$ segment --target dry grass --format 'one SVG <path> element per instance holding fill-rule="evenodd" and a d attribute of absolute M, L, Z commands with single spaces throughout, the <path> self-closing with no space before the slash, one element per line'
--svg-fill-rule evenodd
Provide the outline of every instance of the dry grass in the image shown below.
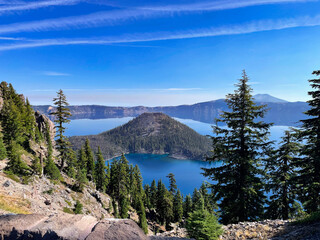
<path fill-rule="evenodd" d="M 29 201 L 28 200 L 16 197 L 0 194 L 0 209 L 1 209 L 8 212 L 19 214 L 29 214 L 31 213 L 30 210 L 31 205 Z"/>

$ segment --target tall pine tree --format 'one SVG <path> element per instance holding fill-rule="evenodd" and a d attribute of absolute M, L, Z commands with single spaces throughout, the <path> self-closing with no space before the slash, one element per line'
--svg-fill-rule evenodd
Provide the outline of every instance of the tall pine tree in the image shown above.
<path fill-rule="evenodd" d="M 97 190 L 101 191 L 101 192 L 105 191 L 106 187 L 106 170 L 104 158 L 103 158 L 100 147 L 98 149 L 97 158 L 97 162 L 95 166 L 95 181 Z"/>
<path fill-rule="evenodd" d="M 49 113 L 55 117 L 54 123 L 55 121 L 57 129 L 57 134 L 56 147 L 60 154 L 61 164 L 59 169 L 63 169 L 65 165 L 66 157 L 67 159 L 68 149 L 70 148 L 70 144 L 67 138 L 64 134 L 67 127 L 63 126 L 71 121 L 69 119 L 71 115 L 69 107 L 68 109 L 69 104 L 67 101 L 66 97 L 62 90 L 60 89 L 57 93 L 57 97 L 53 99 L 53 102 L 56 107 L 56 111 L 51 113 Z"/>
<path fill-rule="evenodd" d="M 85 159 L 87 160 L 86 165 L 86 171 L 88 180 L 94 180 L 95 168 L 95 164 L 94 155 L 92 150 L 90 146 L 90 142 L 87 138 L 84 146 L 85 154 L 86 154 Z"/>
<path fill-rule="evenodd" d="M 268 151 L 271 143 L 268 141 L 269 129 L 271 125 L 258 120 L 263 117 L 266 111 L 265 106 L 257 106 L 254 102 L 251 94 L 252 90 L 248 84 L 248 78 L 244 70 L 242 77 L 236 85 L 235 93 L 227 95 L 226 101 L 231 112 L 223 112 L 217 122 L 216 126 L 213 127 L 215 136 L 212 137 L 213 147 L 212 156 L 206 159 L 211 162 L 218 162 L 222 161 L 222 166 L 204 169 L 204 175 L 217 182 L 214 186 L 213 191 L 216 201 L 220 200 L 219 206 L 221 210 L 221 221 L 224 223 L 235 223 L 241 221 L 254 221 L 263 215 L 264 204 L 265 200 L 263 182 L 261 178 L 262 170 L 258 168 L 260 159 L 264 157 Z M 220 127 L 218 123 L 226 124 L 227 128 Z"/>
<path fill-rule="evenodd" d="M 273 219 L 282 219 L 286 220 L 294 213 L 296 209 L 294 208 L 295 204 L 296 192 L 296 172 L 297 156 L 299 152 L 300 148 L 300 144 L 295 141 L 294 137 L 291 132 L 287 131 L 283 137 L 279 147 L 267 162 L 268 180 L 266 190 L 272 192 L 270 199 L 269 205 L 267 208 L 266 217 Z"/>
<path fill-rule="evenodd" d="M 309 81 L 313 91 L 307 93 L 313 98 L 307 102 L 311 109 L 305 112 L 309 119 L 302 120 L 302 129 L 301 136 L 304 141 L 305 145 L 302 149 L 301 156 L 301 160 L 299 164 L 299 182 L 301 189 L 299 196 L 300 201 L 303 203 L 304 207 L 308 213 L 311 213 L 319 210 L 320 206 L 320 76 L 320 70 L 312 72 L 314 75 L 318 77 L 318 78 L 310 80 Z"/>

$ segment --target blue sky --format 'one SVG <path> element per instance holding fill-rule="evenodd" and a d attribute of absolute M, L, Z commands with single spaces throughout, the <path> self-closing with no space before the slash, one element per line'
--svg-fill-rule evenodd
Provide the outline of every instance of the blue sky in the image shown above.
<path fill-rule="evenodd" d="M 267 93 L 291 101 L 304 101 L 308 99 L 308 79 L 312 78 L 312 71 L 320 68 L 320 0 L 199 0 L 195 1 L 169 0 L 152 1 L 140 0 L 40 0 L 36 1 L 18 0 L 0 0 L 0 80 L 12 83 L 17 90 L 25 94 L 33 104 L 50 104 L 52 99 L 60 88 L 64 90 L 71 104 L 92 104 L 129 106 L 144 105 L 148 106 L 189 104 L 221 98 L 235 89 L 233 85 L 241 75 L 242 69 L 246 69 L 255 93 Z"/>

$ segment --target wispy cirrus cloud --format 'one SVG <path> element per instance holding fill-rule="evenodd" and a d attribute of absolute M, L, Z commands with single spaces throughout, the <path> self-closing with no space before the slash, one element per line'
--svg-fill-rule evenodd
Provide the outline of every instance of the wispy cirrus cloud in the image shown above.
<path fill-rule="evenodd" d="M 44 71 L 40 72 L 41 75 L 50 76 L 71 76 L 71 74 L 67 73 L 52 71 Z"/>
<path fill-rule="evenodd" d="M 103 11 L 85 15 L 57 18 L 35 21 L 16 23 L 5 25 L 0 25 L 0 34 L 16 33 L 21 32 L 27 32 L 50 31 L 70 29 L 79 29 L 120 24 L 126 21 L 131 20 L 162 17 L 163 16 L 170 16 L 175 13 L 180 12 L 190 13 L 191 12 L 214 11 L 238 8 L 259 5 L 274 4 L 291 3 L 317 1 L 319 0 L 246 0 L 240 1 L 230 0 L 220 1 L 212 1 L 200 2 L 184 5 L 183 4 L 177 5 L 147 6 L 143 6 L 130 8 L 126 8 L 119 10 Z M 76 4 L 80 2 L 90 2 L 86 0 L 54 0 L 48 1 L 33 2 L 26 4 L 4 7 L 0 7 L 0 13 L 12 9 L 11 11 L 52 6 L 57 5 L 67 5 Z M 99 2 L 92 2 L 93 3 L 100 3 Z"/>
<path fill-rule="evenodd" d="M 82 28 L 87 28 L 117 24 L 124 21 L 129 20 L 154 17 L 159 16 L 165 14 L 165 12 L 159 11 L 142 10 L 144 9 L 137 10 L 135 9 L 133 10 L 119 10 L 98 12 L 86 15 L 57 18 L 38 21 L 25 22 L 21 23 L 17 23 L 5 25 L 0 25 L 0 34 L 14 33 L 23 32 L 30 32 L 43 31 L 67 29 L 73 28 L 77 29 Z"/>
<path fill-rule="evenodd" d="M 207 28 L 185 31 L 164 32 L 160 32 L 137 34 L 96 38 L 76 39 L 55 39 L 33 40 L 23 42 L 23 43 L 0 45 L 0 51 L 48 46 L 69 45 L 102 45 L 106 44 L 129 43 L 148 42 L 164 40 L 184 39 L 191 38 L 212 37 L 216 36 L 231 35 L 246 34 L 265 31 L 288 29 L 288 28 L 305 27 L 320 26 L 320 14 L 313 17 L 305 16 L 307 17 L 292 18 L 273 20 L 264 20 L 251 22 L 243 24 L 225 26 L 219 27 Z"/>
<path fill-rule="evenodd" d="M 198 2 L 187 4 L 168 5 L 160 6 L 162 5 L 154 6 L 142 6 L 138 8 L 153 10 L 168 11 L 180 12 L 199 11 L 213 11 L 233 9 L 240 8 L 262 5 L 278 4 L 306 2 L 314 2 L 319 0 L 241 0 L 243 1 L 235 0 L 221 0 L 217 1 L 210 1 Z"/>
<path fill-rule="evenodd" d="M 77 4 L 81 2 L 81 0 L 49 0 L 45 1 L 41 1 L 23 2 L 22 1 L 9 4 L 9 5 L 0 6 L 0 15 L 6 13 L 22 11 L 31 10 L 55 6 L 72 5 Z"/>

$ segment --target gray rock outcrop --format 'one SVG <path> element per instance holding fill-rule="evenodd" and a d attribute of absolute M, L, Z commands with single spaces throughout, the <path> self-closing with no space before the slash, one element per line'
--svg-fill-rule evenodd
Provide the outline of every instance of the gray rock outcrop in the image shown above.
<path fill-rule="evenodd" d="M 128 240 L 148 240 L 155 239 L 174 240 L 180 238 L 162 237 L 147 237 L 142 230 L 134 221 L 127 219 L 105 219 L 99 222 L 97 219 L 91 216 L 83 215 L 76 215 L 61 213 L 50 216 L 47 216 L 39 214 L 21 215 L 4 215 L 0 216 L 0 239 L 7 240 L 30 240 L 28 239 L 38 240 L 42 239 L 47 240 Z"/>
<path fill-rule="evenodd" d="M 35 117 L 37 125 L 40 131 L 43 135 L 44 136 L 46 135 L 47 131 L 49 131 L 51 139 L 52 144 L 54 145 L 55 143 L 54 138 L 56 134 L 56 131 L 54 123 L 45 115 L 39 113 L 41 112 L 37 111 L 35 113 Z M 47 129 L 48 128 L 50 129 Z"/>

